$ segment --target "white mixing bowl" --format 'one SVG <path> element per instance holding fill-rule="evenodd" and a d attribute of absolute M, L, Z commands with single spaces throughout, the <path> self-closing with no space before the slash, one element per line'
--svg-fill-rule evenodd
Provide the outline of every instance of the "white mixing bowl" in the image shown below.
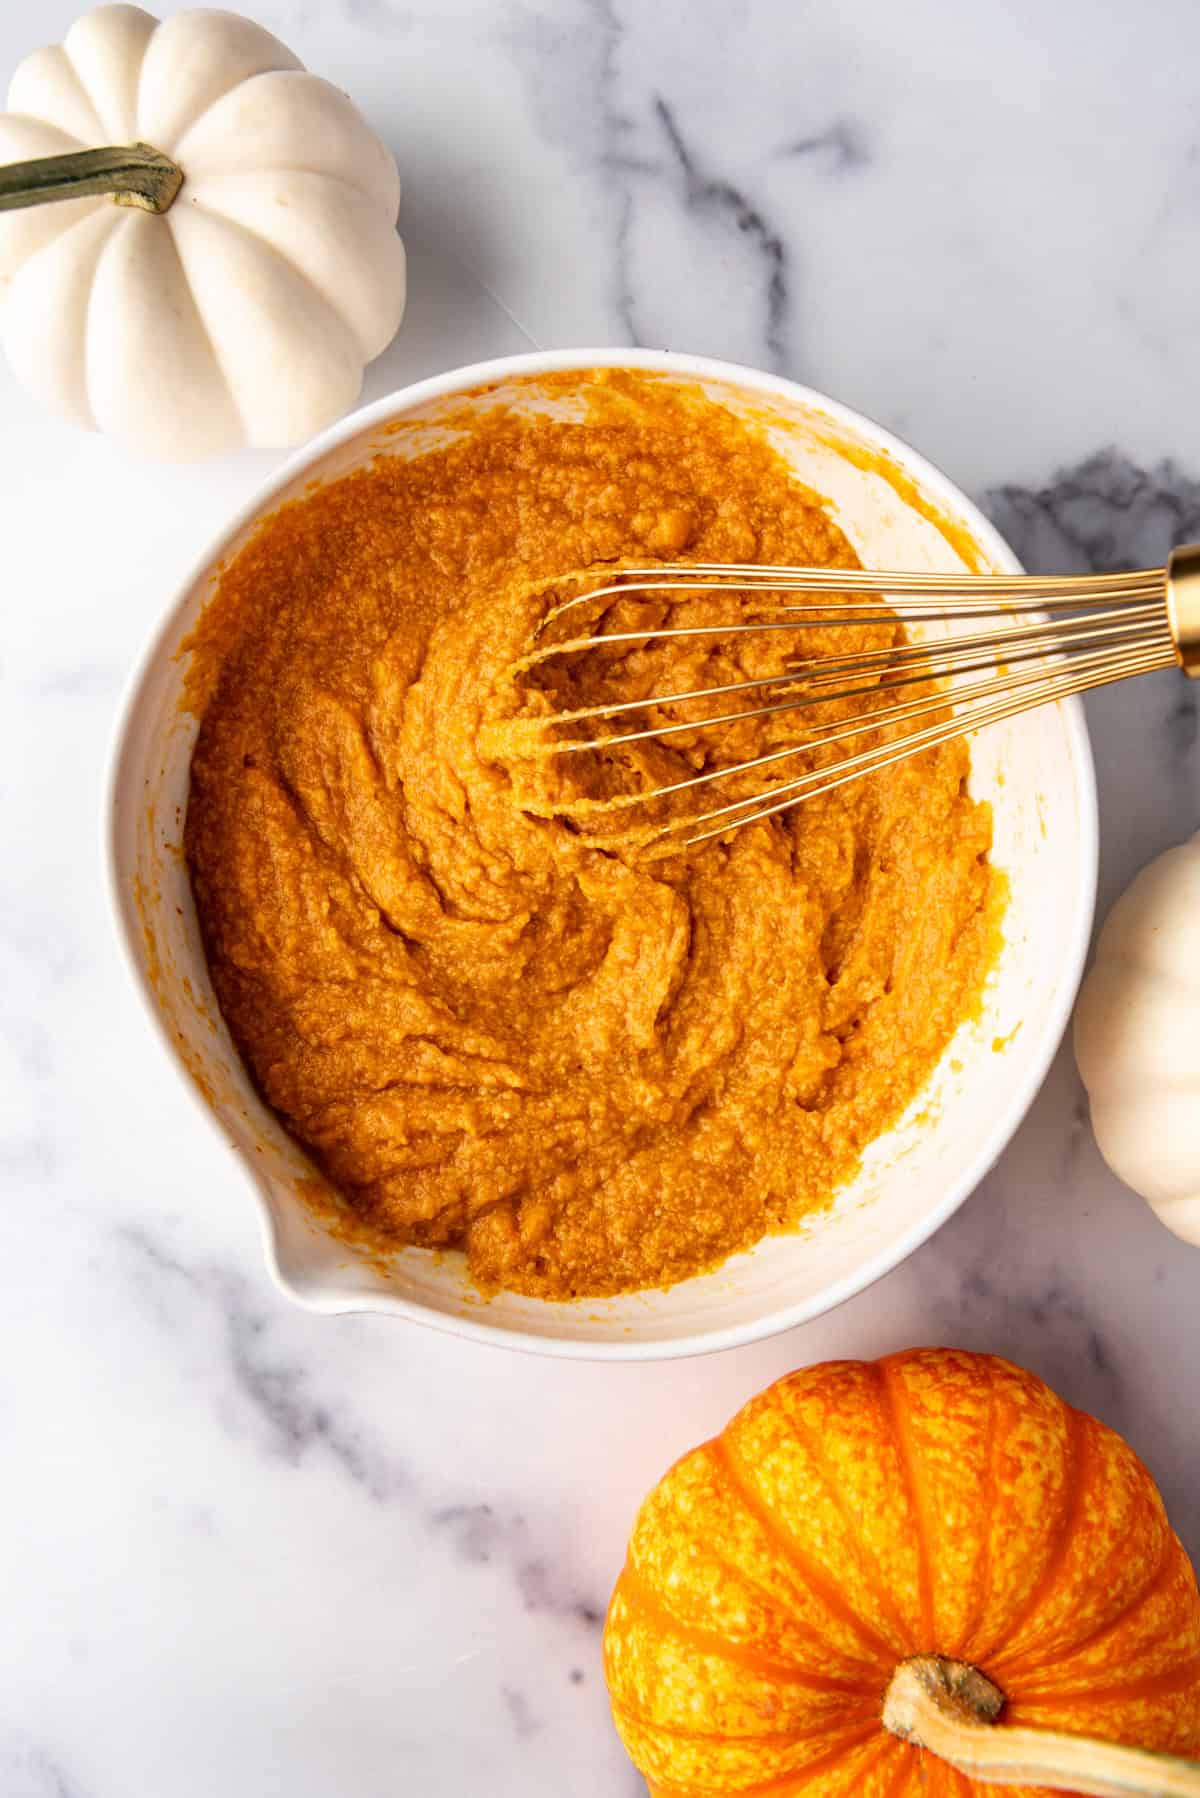
<path fill-rule="evenodd" d="M 631 366 L 663 380 L 700 384 L 715 400 L 765 425 L 804 483 L 819 492 L 866 566 L 1018 571 L 1013 554 L 969 501 L 923 459 L 865 419 L 816 393 L 766 374 L 679 354 L 601 350 L 535 354 L 482 364 L 426 381 L 346 418 L 293 458 L 213 546 L 170 608 L 134 679 L 113 758 L 109 847 L 113 903 L 132 971 L 165 1044 L 227 1140 L 259 1201 L 270 1267 L 284 1292 L 312 1311 L 384 1311 L 495 1344 L 594 1359 L 652 1358 L 728 1348 L 811 1319 L 867 1286 L 911 1253 L 958 1207 L 1004 1148 L 1037 1091 L 1067 1023 L 1085 956 L 1094 905 L 1097 847 L 1094 777 L 1082 710 L 1075 700 L 982 732 L 973 745 L 972 792 L 994 806 L 994 860 L 1012 883 L 1002 948 L 978 1022 L 961 1027 L 930 1082 L 895 1129 L 873 1145 L 856 1181 L 797 1235 L 768 1239 L 714 1271 L 670 1289 L 599 1301 L 551 1303 L 505 1293 L 485 1303 L 467 1283 L 463 1258 L 408 1248 L 383 1267 L 330 1234 L 303 1196 L 317 1177 L 306 1156 L 256 1095 L 220 1017 L 209 980 L 180 846 L 196 720 L 180 706 L 188 661 L 179 649 L 213 591 L 216 573 L 267 513 L 304 490 L 385 454 L 415 455 L 446 437 L 445 414 L 507 404 L 569 415 L 561 386 L 547 402 L 541 378 L 603 366 Z M 388 435 L 399 418 L 428 424 L 429 430 Z"/>

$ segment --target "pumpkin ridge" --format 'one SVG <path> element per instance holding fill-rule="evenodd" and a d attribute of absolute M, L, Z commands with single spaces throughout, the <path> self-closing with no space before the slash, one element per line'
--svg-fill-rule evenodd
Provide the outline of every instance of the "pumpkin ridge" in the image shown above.
<path fill-rule="evenodd" d="M 907 1744 L 900 1742 L 898 1738 L 892 1738 L 892 1743 L 884 1745 L 900 1748 L 905 1751 L 896 1770 L 895 1776 L 880 1795 L 880 1798 L 902 1798 L 902 1795 L 910 1791 L 912 1786 L 913 1762 L 917 1755 L 917 1751 Z M 873 1760 L 868 1765 L 868 1769 L 876 1764 Z M 883 1759 L 883 1754 L 876 1758 Z"/>
<path fill-rule="evenodd" d="M 912 1761 L 916 1752 L 910 1745 L 901 1741 L 881 1728 L 881 1738 L 876 1752 L 864 1760 L 857 1770 L 857 1778 L 861 1780 L 878 1768 L 880 1764 L 895 1755 L 895 1751 L 899 1751 L 894 1775 L 877 1798 L 899 1798 L 911 1788 Z"/>
<path fill-rule="evenodd" d="M 934 1619 L 933 1587 L 930 1560 L 930 1533 L 926 1497 L 917 1470 L 911 1430 L 911 1416 L 906 1393 L 888 1360 L 884 1359 L 875 1364 L 885 1404 L 892 1422 L 894 1438 L 913 1518 L 918 1550 L 918 1584 L 921 1624 L 926 1640 L 924 1646 L 933 1647 Z"/>
<path fill-rule="evenodd" d="M 989 1664 L 1003 1664 L 1005 1644 L 1012 1642 L 1037 1614 L 1060 1574 L 1080 1519 L 1086 1489 L 1085 1466 L 1090 1458 L 1088 1444 L 1090 1418 L 1073 1407 L 1063 1404 L 1067 1428 L 1065 1459 L 1067 1464 L 1063 1487 L 1061 1514 L 1056 1529 L 1055 1541 L 1038 1580 L 1034 1582 L 1024 1603 L 1009 1622 L 989 1658 Z M 1024 1648 L 1010 1658 L 1014 1662 L 1022 1658 L 1029 1650 Z"/>
<path fill-rule="evenodd" d="M 995 1463 L 998 1428 L 999 1394 L 994 1364 L 990 1359 L 987 1365 L 989 1397 L 984 1473 L 979 1500 L 980 1514 L 986 1525 L 981 1531 L 981 1542 L 968 1618 L 962 1629 L 959 1648 L 952 1651 L 956 1659 L 970 1660 L 968 1646 L 972 1643 L 986 1613 L 991 1588 L 992 1562 L 991 1546 L 999 1492 Z"/>
<path fill-rule="evenodd" d="M 334 183 L 358 199 L 377 205 L 373 195 L 346 175 L 318 168 L 310 168 L 297 163 L 256 163 L 252 168 L 223 170 L 211 173 L 201 171 L 195 178 L 206 186 L 228 181 L 232 182 L 262 174 L 296 174 Z M 203 208 L 203 202 L 195 202 L 197 209 L 214 210 L 211 206 Z"/>
<path fill-rule="evenodd" d="M 1072 1656 L 1094 1645 L 1108 1635 L 1127 1626 L 1130 1620 L 1153 1597 L 1174 1571 L 1175 1556 L 1173 1551 L 1182 1548 L 1173 1532 L 1167 1529 L 1160 1560 L 1124 1610 L 1079 1638 L 1071 1641 L 1068 1652 Z M 1003 1655 L 993 1657 L 990 1665 L 1003 1670 L 1007 1681 L 1020 1680 L 1022 1668 L 1032 1662 L 1035 1666 L 1046 1651 L 1046 1641 L 1036 1639 L 1018 1654 L 1007 1661 Z"/>
<path fill-rule="evenodd" d="M 247 239 L 260 249 L 274 256 L 304 284 L 353 346 L 356 356 L 365 359 L 368 349 L 360 340 L 354 328 L 324 291 L 319 288 L 305 270 L 290 256 L 267 239 L 228 215 L 209 205 L 193 201 L 190 208 L 193 213 L 199 213 Z"/>
<path fill-rule="evenodd" d="M 733 1452 L 724 1440 L 717 1438 L 712 1443 L 715 1463 L 782 1556 L 807 1588 L 816 1595 L 830 1613 L 845 1622 L 884 1664 L 890 1664 L 901 1650 L 878 1634 L 841 1595 L 831 1577 L 813 1565 L 789 1531 L 785 1528 L 737 1462 Z"/>
<path fill-rule="evenodd" d="M 1181 985 L 1190 990 L 1195 990 L 1197 983 L 1186 966 L 1175 966 L 1168 972 L 1155 964 L 1143 951 L 1125 946 L 1104 951 L 1105 966 L 1118 968 L 1137 975 L 1144 982 L 1155 985 L 1162 992 L 1175 998 Z"/>
<path fill-rule="evenodd" d="M 716 1548 L 710 1537 L 705 1544 L 707 1558 L 716 1566 L 743 1584 L 752 1592 L 774 1607 L 780 1603 L 780 1594 L 744 1570 L 736 1561 L 729 1559 Z M 789 1622 L 794 1631 L 813 1643 L 825 1659 L 829 1659 L 834 1651 L 823 1638 L 815 1625 L 797 1617 L 790 1617 Z M 864 1682 L 874 1681 L 881 1671 L 878 1662 L 867 1659 L 858 1660 L 847 1652 L 839 1649 L 837 1653 L 843 1665 L 861 1668 Z M 696 1452 L 702 1454 L 713 1449 L 715 1445 L 711 1442 Z M 777 1540 L 759 1522 L 774 1544 Z M 852 1673 L 848 1677 L 851 1681 L 855 1678 Z"/>
<path fill-rule="evenodd" d="M 97 141 L 117 141 L 121 134 L 113 129 L 108 120 L 102 117 L 90 87 L 84 79 L 72 56 L 67 38 L 69 34 L 60 43 L 58 47 L 81 95 L 90 108 L 97 125 Z"/>
<path fill-rule="evenodd" d="M 846 1533 L 847 1542 L 876 1593 L 882 1608 L 889 1616 L 899 1647 L 891 1646 L 889 1654 L 909 1652 L 911 1647 L 905 1622 L 894 1601 L 888 1583 L 876 1558 L 866 1545 L 845 1502 L 840 1486 L 829 1466 L 820 1442 L 797 1416 L 793 1407 L 787 1404 L 788 1424 L 794 1435 L 803 1445 L 816 1470 Z M 872 1368 L 874 1364 L 855 1363 Z"/>
<path fill-rule="evenodd" d="M 730 1561 L 708 1541 L 705 1545 L 705 1556 L 716 1566 L 733 1577 L 773 1607 L 779 1605 L 779 1593 L 745 1571 L 734 1561 Z M 787 1618 L 793 1630 L 828 1658 L 831 1649 L 815 1624 L 807 1624 L 797 1615 Z M 871 1660 L 858 1660 L 847 1651 L 838 1651 L 843 1660 L 862 1668 L 862 1677 L 866 1686 L 871 1680 L 871 1691 L 880 1673 L 880 1662 Z M 626 1561 L 626 1568 L 630 1568 L 632 1561 Z M 852 1673 L 847 1683 L 854 1683 Z M 773 1534 L 769 1541 L 776 1541 Z M 891 1662 L 891 1650 L 887 1659 Z"/>
<path fill-rule="evenodd" d="M 222 99 L 233 89 L 260 74 L 273 72 L 275 68 L 303 70 L 304 66 L 292 51 L 263 26 L 241 15 L 213 10 L 208 15 L 208 19 L 227 22 L 242 26 L 270 41 L 278 52 L 289 60 L 233 75 L 227 79 L 218 92 L 212 93 L 195 113 L 169 133 L 171 143 L 164 142 L 157 145 L 165 154 L 172 155 L 175 144 L 201 120 Z M 150 59 L 150 45 L 165 25 L 173 26 L 178 14 L 169 19 L 160 19 L 145 48 L 136 91 L 136 115 L 140 123 L 145 102 L 146 64 Z M 203 12 L 200 7 L 193 12 Z"/>
<path fill-rule="evenodd" d="M 219 180 L 229 176 L 253 172 L 301 172 L 336 180 L 349 191 L 375 204 L 379 204 L 377 192 L 354 178 L 357 168 L 348 173 L 334 173 L 327 169 L 306 166 L 299 161 L 255 161 L 251 168 L 229 168 L 208 174 L 200 171 L 205 180 Z M 268 79 L 273 82 L 298 78 L 328 86 L 332 85 L 306 68 L 263 70 L 240 84 L 243 90 L 249 89 L 256 83 Z M 208 117 L 209 108 L 190 124 L 176 147 L 179 157 L 186 159 L 189 154 L 187 140 L 195 126 Z M 230 96 L 228 92 L 212 104 L 217 106 Z"/>
<path fill-rule="evenodd" d="M 839 1740 L 829 1752 L 799 1769 L 747 1786 L 740 1787 L 727 1798 L 796 1798 L 813 1777 L 822 1773 L 843 1758 L 848 1751 L 871 1738 L 881 1727 L 877 1720 Z M 655 1784 L 650 1787 L 651 1798 L 725 1798 L 713 1788 Z M 880 1755 L 892 1744 L 892 1739 L 881 1744 Z M 643 1725 L 652 1729 L 658 1725 Z"/>
<path fill-rule="evenodd" d="M 108 228 L 96 231 L 97 241 L 89 266 L 85 269 L 86 289 L 82 309 L 79 360 L 76 370 L 78 385 L 82 395 L 82 409 L 75 407 L 73 413 L 93 431 L 99 428 L 88 387 L 87 366 L 88 319 L 100 264 L 115 236 L 115 220 L 108 222 Z M 95 229 L 98 222 L 98 212 L 106 203 L 102 200 L 36 251 L 20 266 L 19 275 L 36 266 L 40 258 L 53 252 L 62 253 L 64 247 L 75 233 Z M 106 222 L 99 219 L 101 227 Z"/>
<path fill-rule="evenodd" d="M 236 384 L 231 380 L 207 319 L 195 291 L 186 256 L 180 247 L 175 215 L 183 209 L 173 208 L 166 218 L 184 274 L 217 368 L 229 394 L 231 404 L 246 443 L 255 444 L 255 437 L 239 399 Z M 341 317 L 287 257 L 279 255 L 279 260 L 309 291 L 344 343 L 349 343 L 357 360 L 359 356 L 359 346 L 353 332 L 347 327 Z M 256 245 L 265 254 L 278 255 L 272 246 L 217 212 L 197 206 L 183 212 L 184 219 L 202 213 L 205 218 L 237 231 Z"/>
<path fill-rule="evenodd" d="M 89 136 L 94 130 L 93 143 L 102 142 L 105 136 L 105 126 L 98 113 L 90 91 L 81 78 L 64 41 L 52 46 L 47 46 L 43 52 L 34 52 L 33 56 L 57 54 L 57 59 L 66 69 L 77 91 L 79 99 L 90 114 L 94 125 L 89 125 Z M 57 119 L 45 116 L 45 122 L 57 125 Z M 21 64 L 16 72 L 19 76 L 25 65 Z"/>
<path fill-rule="evenodd" d="M 82 212 L 61 231 L 39 247 L 22 261 L 18 273 L 22 273 L 34 264 L 40 256 L 63 243 L 71 234 L 92 221 L 109 203 L 102 196 L 89 200 L 69 203 L 62 209 L 69 212 L 70 204 L 87 205 L 87 210 Z"/>
<path fill-rule="evenodd" d="M 62 140 L 61 144 L 39 150 L 38 154 L 65 154 L 90 148 L 86 141 L 50 120 L 25 111 L 11 110 L 2 114 L 4 120 L 32 126 L 43 132 L 52 132 Z M 103 196 L 95 196 L 92 205 L 97 206 L 105 203 Z"/>
<path fill-rule="evenodd" d="M 205 317 L 197 299 L 179 244 L 172 219 L 168 216 L 163 219 L 168 228 L 167 240 L 178 267 L 179 280 L 177 291 L 184 304 L 188 306 L 198 334 L 211 360 L 212 366 L 221 382 L 230 413 L 237 421 L 239 430 L 246 436 L 246 427 L 233 383 L 229 379 Z"/>
<path fill-rule="evenodd" d="M 1027 1714 L 1034 1708 L 1081 1707 L 1102 1706 L 1118 1700 L 1165 1696 L 1200 1682 L 1200 1652 L 1189 1660 L 1156 1673 L 1103 1685 L 1092 1682 L 1082 1687 L 1023 1692 L 1019 1698 L 1010 1701 L 1005 1714 L 1014 1720 Z"/>
<path fill-rule="evenodd" d="M 733 1662 L 768 1679 L 827 1694 L 879 1701 L 881 1694 L 878 1681 L 843 1681 L 833 1676 L 809 1673 L 786 1662 L 779 1662 L 749 1646 L 732 1642 L 726 1636 L 679 1617 L 671 1610 L 664 1599 L 631 1562 L 627 1561 L 619 1583 L 626 1603 L 634 1612 L 639 1610 L 663 1628 L 704 1653 Z"/>
<path fill-rule="evenodd" d="M 230 379 L 221 359 L 217 346 L 188 276 L 187 266 L 180 248 L 171 217 L 167 215 L 165 221 L 170 232 L 172 246 L 179 263 L 184 286 L 191 301 L 199 328 L 227 394 L 231 408 L 244 438 L 248 436 L 246 422 L 239 404 L 234 384 Z"/>
<path fill-rule="evenodd" d="M 134 116 L 128 125 L 125 120 L 103 116 L 91 86 L 80 69 L 71 48 L 72 28 L 65 35 L 59 46 L 65 59 L 88 102 L 98 123 L 100 140 L 116 144 L 137 138 L 136 121 L 136 100 L 146 49 L 153 34 L 153 29 L 143 44 L 133 84 Z M 81 26 L 96 15 L 82 15 L 76 24 Z M 127 56 L 129 47 L 127 38 L 121 45 L 122 54 Z M 154 20 L 155 30 L 159 21 Z"/>
<path fill-rule="evenodd" d="M 817 1737 L 828 1737 L 830 1730 L 827 1721 L 806 1729 L 770 1731 L 758 1733 L 741 1733 L 722 1728 L 718 1730 L 704 1730 L 658 1719 L 649 1720 L 636 1709 L 614 1697 L 609 1703 L 614 1715 L 639 1729 L 649 1731 L 685 1742 L 701 1743 L 713 1741 L 773 1745 L 799 1744 Z M 847 1732 L 861 1730 L 862 1724 L 854 1723 Z"/>

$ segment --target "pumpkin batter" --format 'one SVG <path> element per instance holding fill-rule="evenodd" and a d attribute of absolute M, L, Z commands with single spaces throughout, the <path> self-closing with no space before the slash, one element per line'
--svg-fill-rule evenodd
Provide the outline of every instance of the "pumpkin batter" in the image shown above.
<path fill-rule="evenodd" d="M 688 733 L 636 755 L 590 753 L 533 764 L 518 753 L 512 723 L 555 707 L 777 672 L 798 649 L 792 632 L 696 639 L 553 660 L 518 682 L 508 672 L 554 597 L 530 585 L 593 563 L 657 558 L 854 565 L 849 545 L 761 434 L 695 392 L 631 374 L 597 372 L 581 422 L 522 416 L 500 407 L 415 460 L 389 456 L 278 511 L 228 567 L 193 643 L 193 700 L 203 716 L 193 764 L 185 845 L 214 986 L 235 1041 L 265 1098 L 309 1150 L 372 1241 L 465 1248 L 476 1284 L 559 1298 L 669 1285 L 823 1206 L 919 1090 L 959 1023 L 976 1005 L 995 941 L 997 879 L 989 867 L 990 812 L 966 796 L 967 750 L 958 742 L 715 841 L 654 861 L 580 833 L 554 811 L 562 797 L 605 794 L 795 739 L 795 715 Z M 676 608 L 672 623 L 729 618 L 729 601 L 703 596 Z M 820 632 L 821 650 L 862 646 L 868 629 Z M 632 600 L 611 609 L 605 628 L 628 628 Z"/>

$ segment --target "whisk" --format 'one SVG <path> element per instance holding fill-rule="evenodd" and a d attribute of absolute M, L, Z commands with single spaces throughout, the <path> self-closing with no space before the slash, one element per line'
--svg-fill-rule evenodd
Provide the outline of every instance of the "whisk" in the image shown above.
<path fill-rule="evenodd" d="M 550 664 L 601 650 L 607 658 L 659 644 L 709 638 L 718 643 L 761 633 L 839 630 L 855 625 L 888 627 L 892 641 L 839 654 L 793 655 L 779 672 L 555 710 L 527 722 L 518 753 L 537 759 L 603 754 L 610 781 L 603 798 L 556 797 L 551 809 L 586 834 L 629 807 L 651 807 L 657 819 L 635 834 L 641 846 L 699 843 L 768 817 L 947 741 L 1031 709 L 1099 686 L 1174 666 L 1200 679 L 1200 544 L 1174 549 L 1164 567 L 1126 573 L 1047 577 L 702 563 L 582 570 L 548 583 L 541 592 L 583 589 L 548 609 L 510 675 L 527 687 L 540 668 L 542 684 L 554 687 Z M 695 743 L 695 734 L 794 713 L 796 738 L 740 760 L 708 762 L 680 778 L 645 782 L 646 767 L 628 754 L 636 745 Z M 563 636 L 586 609 L 654 600 L 662 622 Z M 729 595 L 741 609 L 723 622 L 671 622 L 680 602 L 714 594 Z M 856 715 L 823 719 L 822 707 L 858 701 Z M 728 781 L 741 788 L 732 800 L 706 805 Z M 642 784 L 619 791 L 620 779 L 636 770 Z M 795 772 L 796 760 L 806 753 L 819 764 Z"/>

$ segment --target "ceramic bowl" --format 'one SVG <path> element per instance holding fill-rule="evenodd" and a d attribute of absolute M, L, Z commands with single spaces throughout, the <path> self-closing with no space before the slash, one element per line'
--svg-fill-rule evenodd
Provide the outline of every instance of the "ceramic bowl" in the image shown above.
<path fill-rule="evenodd" d="M 498 1345 L 596 1359 L 642 1359 L 726 1349 L 809 1320 L 859 1291 L 901 1262 L 954 1212 L 1003 1150 L 1038 1089 L 1068 1021 L 1085 955 L 1094 904 L 1097 850 L 1094 778 L 1082 710 L 1074 700 L 981 732 L 973 746 L 971 790 L 994 810 L 994 858 L 1012 887 L 1002 947 L 978 1020 L 959 1029 L 931 1080 L 896 1127 L 872 1146 L 856 1180 L 796 1235 L 768 1239 L 714 1271 L 666 1290 L 565 1305 L 505 1294 L 484 1303 L 466 1280 L 464 1258 L 408 1248 L 381 1266 L 330 1233 L 308 1202 L 315 1169 L 255 1093 L 219 1015 L 208 976 L 180 846 L 196 720 L 181 705 L 187 660 L 180 647 L 212 593 L 217 570 L 280 503 L 383 454 L 417 454 L 444 438 L 447 412 L 482 411 L 498 402 L 570 415 L 570 386 L 546 398 L 544 376 L 626 365 L 666 382 L 698 383 L 718 402 L 763 424 L 802 480 L 819 493 L 865 564 L 878 567 L 1018 571 L 1014 556 L 979 512 L 948 480 L 906 446 L 834 401 L 771 375 L 680 354 L 602 350 L 542 353 L 477 365 L 423 382 L 344 419 L 289 462 L 221 536 L 174 597 L 134 679 L 119 731 L 111 776 L 109 842 L 112 898 L 129 965 L 161 1038 L 232 1150 L 231 1175 L 247 1183 L 261 1212 L 269 1267 L 284 1292 L 317 1312 L 379 1311 Z M 389 436 L 398 418 L 429 426 Z"/>

